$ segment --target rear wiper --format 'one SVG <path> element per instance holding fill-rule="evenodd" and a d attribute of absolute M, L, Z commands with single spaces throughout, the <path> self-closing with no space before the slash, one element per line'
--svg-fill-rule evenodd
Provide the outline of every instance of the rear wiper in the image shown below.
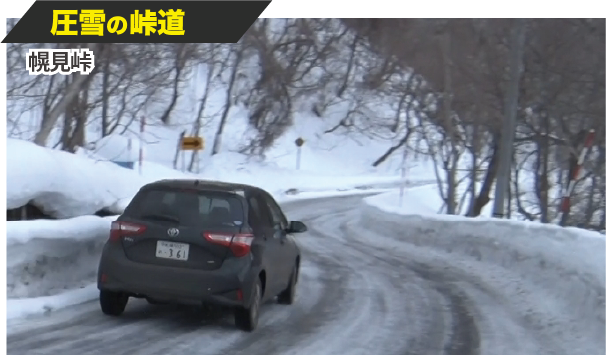
<path fill-rule="evenodd" d="M 146 219 L 157 220 L 173 222 L 178 223 L 180 222 L 178 218 L 173 216 L 162 214 L 148 214 L 141 216 L 142 219 Z"/>

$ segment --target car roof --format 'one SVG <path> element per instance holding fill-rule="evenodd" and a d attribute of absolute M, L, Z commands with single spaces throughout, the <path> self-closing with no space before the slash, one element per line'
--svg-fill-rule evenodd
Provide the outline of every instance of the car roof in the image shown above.
<path fill-rule="evenodd" d="M 202 191 L 232 192 L 242 191 L 246 192 L 259 191 L 266 192 L 263 190 L 254 186 L 243 184 L 223 182 L 222 181 L 195 179 L 163 179 L 147 184 L 143 187 L 144 189 L 158 187 L 184 188 L 189 189 L 196 189 Z"/>

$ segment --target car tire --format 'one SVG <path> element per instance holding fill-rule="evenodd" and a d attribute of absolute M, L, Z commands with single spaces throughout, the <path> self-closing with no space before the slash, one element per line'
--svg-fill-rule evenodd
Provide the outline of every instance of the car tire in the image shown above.
<path fill-rule="evenodd" d="M 121 315 L 124 311 L 128 301 L 129 297 L 122 293 L 102 290 L 99 297 L 101 309 L 104 314 L 112 316 L 117 316 Z"/>
<path fill-rule="evenodd" d="M 288 287 L 278 295 L 277 300 L 279 304 L 291 305 L 294 303 L 296 296 L 296 290 L 298 275 L 298 265 L 295 265 L 291 274 L 289 281 Z"/>
<path fill-rule="evenodd" d="M 253 285 L 252 289 L 251 300 L 251 305 L 247 308 L 242 307 L 236 308 L 234 312 L 236 327 L 242 330 L 250 332 L 254 330 L 257 327 L 262 297 L 262 290 L 261 283 L 258 278 Z"/>

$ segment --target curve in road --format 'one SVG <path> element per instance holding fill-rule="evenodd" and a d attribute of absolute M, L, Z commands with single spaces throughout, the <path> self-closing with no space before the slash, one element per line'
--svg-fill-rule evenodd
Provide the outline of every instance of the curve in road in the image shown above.
<path fill-rule="evenodd" d="M 76 306 L 44 316 L 9 323 L 8 354 L 18 355 L 57 354 L 114 354 L 166 355 L 171 354 L 299 354 L 470 355 L 501 355 L 576 354 L 546 329 L 537 328 L 488 284 L 414 246 L 405 250 L 395 250 L 373 240 L 373 231 L 357 223 L 361 196 L 302 201 L 288 204 L 285 208 L 290 218 L 307 221 L 310 231 L 297 239 L 303 250 L 300 282 L 296 304 L 292 306 L 269 304 L 263 307 L 259 327 L 254 333 L 244 333 L 234 328 L 232 318 L 220 313 L 203 313 L 180 307 L 148 305 L 145 301 L 132 300 L 121 318 L 110 318 L 101 314 L 96 301 Z M 403 226 L 390 231 L 393 237 L 408 233 Z"/>

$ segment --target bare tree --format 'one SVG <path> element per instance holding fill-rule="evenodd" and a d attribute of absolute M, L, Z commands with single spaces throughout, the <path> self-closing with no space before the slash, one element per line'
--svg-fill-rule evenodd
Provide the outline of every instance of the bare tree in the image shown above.
<path fill-rule="evenodd" d="M 206 66 L 206 74 L 204 84 L 204 89 L 198 109 L 195 122 L 192 128 L 192 136 L 199 136 L 205 111 L 215 75 L 217 71 L 220 73 L 224 70 L 222 68 L 216 69 L 220 64 L 216 62 L 219 60 L 218 55 L 221 49 L 220 47 L 215 44 L 209 44 L 208 47 L 203 47 L 204 55 L 202 60 Z M 193 170 L 194 165 L 198 158 L 199 151 L 194 151 L 191 156 L 190 162 L 188 168 L 190 172 Z M 224 62 L 223 64 L 228 64 Z"/>
<path fill-rule="evenodd" d="M 51 107 L 47 114 L 43 117 L 41 127 L 35 137 L 34 142 L 39 145 L 46 145 L 48 137 L 62 113 L 64 113 L 70 103 L 79 93 L 86 84 L 86 83 L 91 81 L 99 70 L 93 70 L 93 72 L 88 75 L 74 74 L 74 80 L 69 82 L 62 96 L 55 105 Z M 94 51 L 96 48 L 97 44 L 89 43 L 87 47 Z M 97 52 L 97 56 L 101 56 L 100 52 Z"/>
<path fill-rule="evenodd" d="M 233 58 L 232 60 L 228 55 L 227 61 L 231 59 L 230 72 L 227 87 L 225 102 L 219 123 L 214 139 L 211 154 L 214 155 L 219 153 L 221 146 L 223 133 L 232 104 L 232 96 L 238 72 L 244 53 L 244 46 L 235 46 L 230 53 Z"/>

